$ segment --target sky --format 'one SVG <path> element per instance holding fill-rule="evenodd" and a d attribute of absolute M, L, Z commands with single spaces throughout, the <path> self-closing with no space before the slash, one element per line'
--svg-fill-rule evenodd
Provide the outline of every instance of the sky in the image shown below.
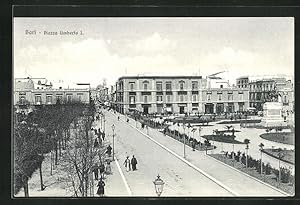
<path fill-rule="evenodd" d="M 119 77 L 126 75 L 200 75 L 205 76 L 221 71 L 226 71 L 219 76 L 229 79 L 231 83 L 235 83 L 235 78 L 246 75 L 252 76 L 284 74 L 294 76 L 294 18 L 289 17 L 263 18 L 246 17 L 238 18 L 224 17 L 205 18 L 201 17 L 191 18 L 160 18 L 156 17 L 138 18 L 129 18 L 103 17 L 101 18 L 14 18 L 13 44 L 14 50 L 14 77 L 44 77 L 53 81 L 59 80 L 70 83 L 90 83 L 94 87 L 102 83 L 105 77 L 108 85 L 114 84 Z M 76 31 L 79 35 L 59 35 L 59 31 Z M 58 32 L 58 35 L 44 35 L 44 32 Z M 30 35 L 26 30 L 36 32 Z"/>

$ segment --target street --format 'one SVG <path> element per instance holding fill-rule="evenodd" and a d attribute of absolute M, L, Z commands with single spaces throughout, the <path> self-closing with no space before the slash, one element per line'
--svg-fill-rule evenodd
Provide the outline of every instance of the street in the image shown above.
<path fill-rule="evenodd" d="M 204 154 L 204 152 L 192 151 L 190 147 L 186 147 L 187 160 L 200 170 L 197 170 L 176 156 L 182 156 L 183 145 L 169 137 L 165 136 L 161 133 L 155 130 L 149 128 L 149 134 L 153 140 L 170 149 L 174 154 L 171 153 L 156 143 L 145 136 L 147 130 L 142 130 L 143 134 L 135 128 L 136 124 L 134 120 L 130 119 L 129 123 L 127 123 L 124 116 L 120 115 L 120 121 L 117 120 L 117 116 L 109 112 L 105 111 L 106 119 L 106 130 L 109 141 L 112 142 L 112 132 L 111 125 L 115 124 L 115 158 L 118 160 L 133 197 L 134 196 L 156 196 L 155 190 L 153 182 L 158 174 L 164 179 L 165 185 L 162 196 L 284 196 L 282 193 L 266 185 L 244 175 L 212 159 Z M 138 160 L 137 169 L 139 170 L 126 172 L 125 168 L 123 164 L 127 156 L 132 157 L 133 154 Z M 140 124 L 137 123 L 138 129 L 140 129 Z M 203 175 L 200 171 L 203 171 Z"/>

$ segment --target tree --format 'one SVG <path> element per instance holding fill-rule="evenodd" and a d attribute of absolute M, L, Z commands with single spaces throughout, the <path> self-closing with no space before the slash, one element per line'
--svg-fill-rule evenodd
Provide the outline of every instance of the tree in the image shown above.
<path fill-rule="evenodd" d="M 100 163 L 104 163 L 104 158 L 106 149 L 103 144 L 97 148 L 94 148 L 93 144 L 94 138 L 93 132 L 91 132 L 91 126 L 92 122 L 91 120 L 91 116 L 82 116 L 77 124 L 75 124 L 74 134 L 72 136 L 69 143 L 67 145 L 68 149 L 63 157 L 64 164 L 64 168 L 69 174 L 68 179 L 74 191 L 74 196 L 80 196 L 85 197 L 89 195 L 88 193 L 92 194 L 93 185 L 92 168 L 96 162 L 94 161 L 99 161 Z"/>

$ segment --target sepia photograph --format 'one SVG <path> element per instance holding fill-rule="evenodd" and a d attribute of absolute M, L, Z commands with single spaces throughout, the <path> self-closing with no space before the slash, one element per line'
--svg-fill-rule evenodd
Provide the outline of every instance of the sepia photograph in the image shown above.
<path fill-rule="evenodd" d="M 13 24 L 12 136 L 12 198 L 57 197 L 84 198 L 113 197 L 293 197 L 295 193 L 295 153 L 294 38 L 294 17 L 13 17 Z"/>

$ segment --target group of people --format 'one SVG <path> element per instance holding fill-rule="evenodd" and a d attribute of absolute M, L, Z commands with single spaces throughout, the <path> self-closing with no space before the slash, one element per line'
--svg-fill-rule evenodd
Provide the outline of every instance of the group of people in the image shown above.
<path fill-rule="evenodd" d="M 104 180 L 105 178 L 105 174 L 109 175 L 110 173 L 111 175 L 111 169 L 110 160 L 107 160 L 106 165 L 106 167 L 102 162 L 99 167 L 96 163 L 92 168 L 92 172 L 94 173 L 94 178 L 95 180 L 99 180 L 98 185 L 97 193 L 99 196 L 103 196 L 104 194 L 104 188 L 105 184 Z M 99 178 L 99 174 L 100 172 L 100 176 Z"/>
<path fill-rule="evenodd" d="M 133 171 L 137 170 L 137 160 L 133 154 L 131 161 L 129 158 L 129 156 L 127 156 L 123 164 L 125 167 L 127 172 L 132 170 Z"/>
<path fill-rule="evenodd" d="M 95 135 L 97 135 L 97 138 L 95 138 L 94 143 L 94 148 L 96 148 L 100 145 L 102 145 L 102 141 L 103 142 L 105 138 L 105 134 L 103 131 L 102 133 L 99 127 L 99 129 L 93 128 L 91 129 L 94 130 Z"/>

